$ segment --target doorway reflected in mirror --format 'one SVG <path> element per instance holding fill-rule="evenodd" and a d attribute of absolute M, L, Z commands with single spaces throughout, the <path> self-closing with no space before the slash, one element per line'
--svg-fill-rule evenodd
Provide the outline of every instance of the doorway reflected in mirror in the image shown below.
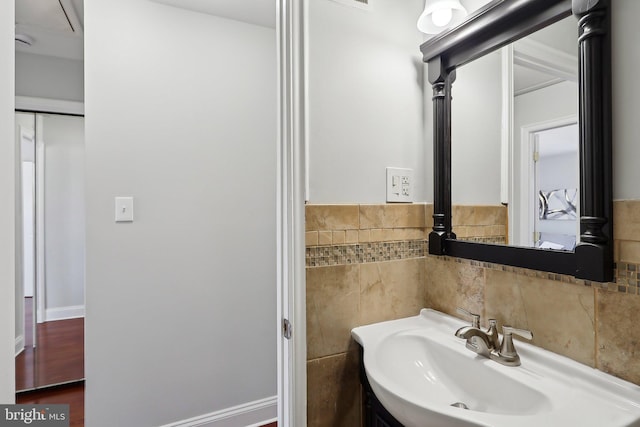
<path fill-rule="evenodd" d="M 458 240 L 486 243 L 573 250 L 577 242 L 579 212 L 569 206 L 578 206 L 579 181 L 578 160 L 578 130 L 577 126 L 578 98 L 577 80 L 578 62 L 576 20 L 570 16 L 498 50 L 458 67 L 453 85 L 452 120 L 452 226 Z M 564 208 L 573 219 L 561 226 L 556 225 L 559 213 L 539 219 L 539 191 L 548 192 L 568 188 L 570 200 Z M 496 211 L 493 224 L 473 213 Z M 549 201 L 554 205 L 564 199 L 555 199 L 560 193 L 552 192 Z M 537 144 L 544 139 L 542 150 Z M 504 218 L 498 213 L 505 210 Z"/>

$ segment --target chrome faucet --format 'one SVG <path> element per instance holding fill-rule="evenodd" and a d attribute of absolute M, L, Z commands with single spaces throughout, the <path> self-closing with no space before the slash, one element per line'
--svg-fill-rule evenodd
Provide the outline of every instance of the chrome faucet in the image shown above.
<path fill-rule="evenodd" d="M 480 327 L 480 316 L 469 312 L 461 308 L 457 308 L 457 312 L 472 319 L 472 325 L 463 327 L 459 329 L 455 332 L 456 337 L 466 340 L 466 347 L 478 354 L 485 357 L 507 366 L 520 366 L 520 358 L 515 349 L 513 342 L 512 335 L 516 334 L 530 340 L 534 337 L 530 331 L 511 327 L 507 325 L 503 326 L 503 339 L 501 343 L 499 337 L 497 330 L 497 321 L 494 319 L 489 319 L 489 327 L 487 331 L 483 331 Z"/>
<path fill-rule="evenodd" d="M 485 357 L 490 357 L 490 353 L 494 349 L 493 342 L 489 337 L 487 333 L 480 328 L 480 316 L 461 308 L 457 308 L 458 313 L 471 318 L 472 322 L 471 326 L 466 326 L 459 329 L 455 332 L 456 337 L 461 338 L 466 340 L 466 347 L 471 350 Z"/>

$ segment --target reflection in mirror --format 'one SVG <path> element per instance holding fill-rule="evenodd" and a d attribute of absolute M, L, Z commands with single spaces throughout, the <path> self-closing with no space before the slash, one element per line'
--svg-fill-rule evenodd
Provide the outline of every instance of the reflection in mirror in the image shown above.
<path fill-rule="evenodd" d="M 533 210 L 533 230 L 530 234 L 531 241 L 523 243 L 532 243 L 536 247 L 560 250 L 573 250 L 579 233 L 578 220 L 579 216 L 578 185 L 579 178 L 578 163 L 578 132 L 577 123 L 565 126 L 547 129 L 533 133 L 534 152 L 533 161 L 533 191 L 529 188 L 521 188 L 520 192 L 526 190 L 527 198 L 537 197 L 537 205 L 527 207 Z"/>
<path fill-rule="evenodd" d="M 22 200 L 17 217 L 17 240 L 21 249 L 17 255 L 17 262 L 22 267 L 15 284 L 16 305 L 15 356 L 16 391 L 30 390 L 84 379 L 84 301 L 85 271 L 84 162 L 84 117 L 59 114 L 15 112 L 16 142 L 20 155 L 20 181 L 18 192 Z"/>
<path fill-rule="evenodd" d="M 488 54 L 456 69 L 456 80 L 453 85 L 452 120 L 452 212 L 453 230 L 459 240 L 567 250 L 574 250 L 579 232 L 577 208 L 579 189 L 577 107 L 577 48 L 576 19 L 570 16 L 502 49 Z M 540 217 L 541 197 L 547 204 L 546 216 Z M 559 210 L 569 211 L 566 216 L 560 215 Z"/>

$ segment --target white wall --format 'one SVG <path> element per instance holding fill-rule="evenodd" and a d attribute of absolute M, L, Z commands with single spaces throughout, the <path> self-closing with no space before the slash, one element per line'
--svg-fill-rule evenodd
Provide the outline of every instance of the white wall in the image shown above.
<path fill-rule="evenodd" d="M 85 91 L 87 243 L 86 290 L 86 419 L 89 426 L 157 426 L 274 396 L 272 414 L 275 418 L 277 321 L 276 316 L 276 47 L 274 30 L 175 8 L 144 0 L 100 0 L 85 3 Z M 114 196 L 134 196 L 135 222 L 114 224 Z"/>
<path fill-rule="evenodd" d="M 0 403 L 13 403 L 15 399 L 15 367 L 14 363 L 15 329 L 14 281 L 15 273 L 15 241 L 14 237 L 15 217 L 15 182 L 16 178 L 15 163 L 14 130 L 14 44 L 12 40 L 14 32 L 14 1 L 0 2 L 0 200 L 3 201 L 0 208 Z"/>
<path fill-rule="evenodd" d="M 37 140 L 44 142 L 44 182 L 45 258 L 46 262 L 45 283 L 45 297 L 46 320 L 83 316 L 84 306 L 85 270 L 85 210 L 84 117 L 48 114 L 42 116 L 42 130 Z"/>
<path fill-rule="evenodd" d="M 636 19 L 640 14 L 640 3 L 636 0 L 612 0 L 612 30 L 613 116 L 613 199 L 640 199 L 640 169 L 637 161 L 640 157 L 640 144 L 638 144 L 638 111 L 640 111 L 640 84 L 638 80 L 638 70 L 640 70 L 640 50 L 636 44 L 640 36 L 640 30 Z"/>
<path fill-rule="evenodd" d="M 456 80 L 452 86 L 452 203 L 464 205 L 500 205 L 501 153 L 501 113 L 502 109 L 501 86 L 501 54 L 497 51 L 456 69 Z"/>
<path fill-rule="evenodd" d="M 16 95 L 23 96 L 75 101 L 83 101 L 84 93 L 83 61 L 47 56 L 30 54 L 22 52 L 16 52 L 15 59 L 16 74 L 15 89 Z"/>
<path fill-rule="evenodd" d="M 375 0 L 369 10 L 362 10 L 328 0 L 314 0 L 309 2 L 308 45 L 306 51 L 308 57 L 309 171 L 310 201 L 314 203 L 385 203 L 385 168 L 389 166 L 414 169 L 415 201 L 425 201 L 432 182 L 430 170 L 425 167 L 431 148 L 426 142 L 424 128 L 425 113 L 423 99 L 423 65 L 419 48 L 424 39 L 415 26 L 424 5 L 423 0 L 408 0 L 401 2 L 390 0 Z M 432 91 L 427 82 L 427 96 Z"/>

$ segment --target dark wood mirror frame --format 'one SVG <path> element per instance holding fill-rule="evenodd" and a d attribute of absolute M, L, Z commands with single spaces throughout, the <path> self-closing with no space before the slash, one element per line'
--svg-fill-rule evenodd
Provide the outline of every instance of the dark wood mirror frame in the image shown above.
<path fill-rule="evenodd" d="M 568 275 L 592 281 L 604 282 L 613 280 L 612 167 L 611 142 L 611 49 L 609 0 L 495 0 L 472 15 L 462 24 L 431 39 L 421 46 L 424 62 L 428 63 L 428 77 L 433 87 L 434 142 L 434 220 L 433 229 L 429 236 L 429 253 L 476 260 Z M 451 93 L 457 67 L 474 60 L 572 14 L 576 17 L 579 49 L 579 87 L 580 195 L 580 241 L 573 252 L 459 241 L 452 229 L 451 166 Z"/>

